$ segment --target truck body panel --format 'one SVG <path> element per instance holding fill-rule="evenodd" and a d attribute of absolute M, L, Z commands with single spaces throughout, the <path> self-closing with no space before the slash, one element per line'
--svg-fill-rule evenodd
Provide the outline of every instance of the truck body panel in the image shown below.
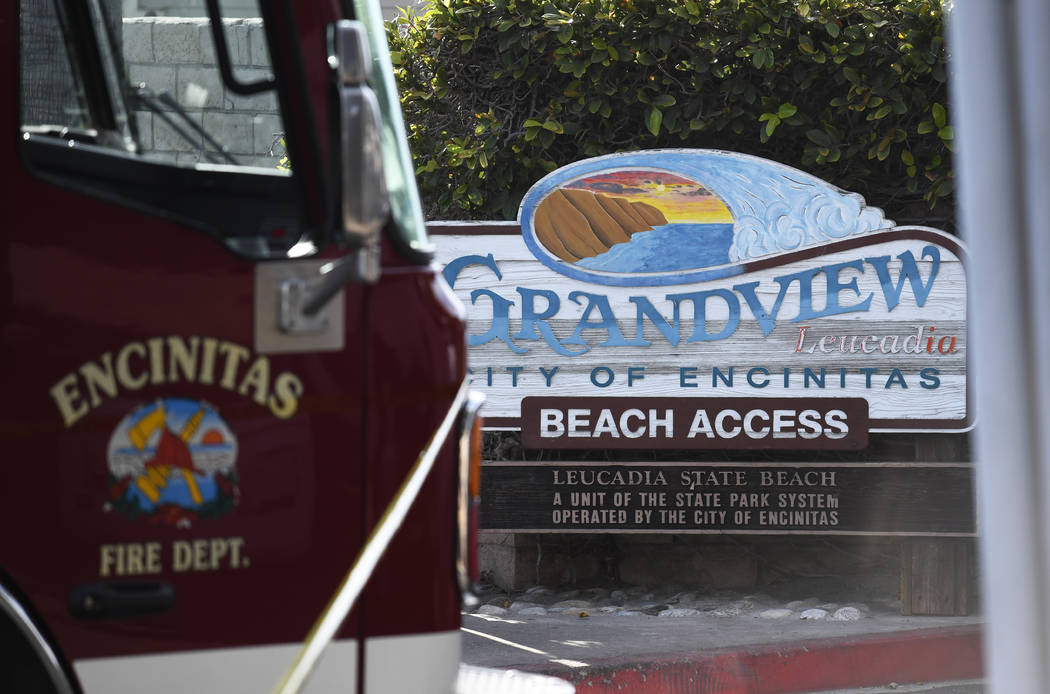
<path fill-rule="evenodd" d="M 272 305 L 281 286 L 264 278 L 278 264 L 316 269 L 359 252 L 332 244 L 324 227 L 339 186 L 330 176 L 338 157 L 324 145 L 334 124 L 326 31 L 341 15 L 334 3 L 264 3 L 264 17 L 283 23 L 268 35 L 288 137 L 297 145 L 290 184 L 267 172 L 209 166 L 181 167 L 107 151 L 86 138 L 51 132 L 18 136 L 24 125 L 18 108 L 0 109 L 0 155 L 7 164 L 4 197 L 10 216 L 0 235 L 0 357 L 7 370 L 0 420 L 6 452 L 0 507 L 0 580 L 16 595 L 68 668 L 71 663 L 86 691 L 185 691 L 189 688 L 269 689 L 289 664 L 455 399 L 466 372 L 463 312 L 435 268 L 391 243 L 393 219 L 379 241 L 379 280 L 348 282 L 332 303 L 339 347 L 320 346 L 309 331 L 276 351 L 260 340 L 260 294 Z M 414 675 L 390 664 L 412 651 L 432 665 L 423 672 L 438 691 L 452 682 L 458 662 L 459 590 L 456 574 L 459 447 L 454 435 L 441 442 L 434 469 L 357 607 L 343 623 L 311 686 L 337 682 L 348 691 L 403 691 Z M 320 252 L 248 257 L 227 240 L 239 225 L 259 235 L 261 247 L 287 248 L 283 235 L 311 234 Z M 0 90 L 20 100 L 18 3 L 1 11 L 0 24 L 11 39 Z M 194 224 L 193 209 L 172 213 L 193 194 L 228 224 Z M 235 183 L 223 203 L 224 182 Z"/>

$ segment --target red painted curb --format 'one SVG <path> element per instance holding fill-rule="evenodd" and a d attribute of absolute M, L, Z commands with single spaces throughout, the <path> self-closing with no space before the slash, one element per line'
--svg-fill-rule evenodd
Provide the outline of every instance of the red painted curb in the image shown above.
<path fill-rule="evenodd" d="M 580 693 L 653 694 L 783 694 L 899 683 L 933 682 L 979 678 L 983 673 L 981 626 L 971 626 L 915 630 L 896 633 L 751 646 L 669 656 L 634 662 L 606 662 L 571 671 L 545 672 L 572 681 Z"/>

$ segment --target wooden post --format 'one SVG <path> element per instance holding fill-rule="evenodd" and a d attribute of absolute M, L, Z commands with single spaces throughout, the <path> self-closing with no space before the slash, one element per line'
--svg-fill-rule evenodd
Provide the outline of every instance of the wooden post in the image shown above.
<path fill-rule="evenodd" d="M 907 615 L 968 615 L 973 609 L 973 540 L 966 538 L 909 538 L 902 544 L 901 561 L 901 613 Z"/>
<path fill-rule="evenodd" d="M 901 545 L 901 613 L 907 615 L 968 615 L 974 610 L 975 566 L 974 540 L 967 538 L 908 538 Z M 928 462 L 958 462 L 967 458 L 964 434 L 918 435 L 915 447 L 915 461 Z"/>

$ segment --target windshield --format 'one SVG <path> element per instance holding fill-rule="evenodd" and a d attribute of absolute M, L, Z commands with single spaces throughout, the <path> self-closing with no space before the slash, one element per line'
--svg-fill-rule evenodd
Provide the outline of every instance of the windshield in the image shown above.
<path fill-rule="evenodd" d="M 355 16 L 366 25 L 373 61 L 371 82 L 378 98 L 383 119 L 382 140 L 384 166 L 392 213 L 397 227 L 408 247 L 417 252 L 430 254 L 432 246 L 427 237 L 418 191 L 412 174 L 415 170 L 407 144 L 399 97 L 394 79 L 382 16 L 377 2 L 373 0 L 354 0 Z"/>
<path fill-rule="evenodd" d="M 51 0 L 22 0 L 22 127 L 25 132 L 56 135 L 121 149 L 148 159 L 182 167 L 210 164 L 262 167 L 276 173 L 287 173 L 282 121 L 273 88 L 245 97 L 225 87 L 219 72 L 210 22 L 206 17 L 176 16 L 145 16 L 145 12 L 157 13 L 145 3 L 123 3 L 118 0 L 88 0 L 88 14 L 99 38 L 98 44 L 89 43 L 81 33 L 55 31 L 57 25 L 69 29 L 83 18 L 63 16 Z M 242 82 L 258 82 L 273 79 L 265 34 L 256 3 L 237 2 L 241 16 L 227 16 L 221 21 L 235 75 Z M 94 84 L 88 71 L 77 67 L 98 62 L 106 79 Z"/>

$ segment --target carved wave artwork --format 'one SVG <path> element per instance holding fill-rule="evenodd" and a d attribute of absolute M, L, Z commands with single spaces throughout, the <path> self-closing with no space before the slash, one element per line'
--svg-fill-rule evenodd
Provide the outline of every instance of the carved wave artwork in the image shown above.
<path fill-rule="evenodd" d="M 633 234 L 651 230 L 655 227 L 667 224 L 667 220 L 660 210 L 644 202 L 634 202 L 621 198 L 583 190 L 560 189 L 554 191 L 543 200 L 536 212 L 536 234 L 541 243 L 554 255 L 567 262 L 574 262 L 606 252 L 616 244 L 629 242 Z"/>
<path fill-rule="evenodd" d="M 751 156 L 711 150 L 656 150 L 609 155 L 577 162 L 549 174 L 530 189 L 522 201 L 519 218 L 525 243 L 540 261 L 561 274 L 583 281 L 614 286 L 652 286 L 711 280 L 742 274 L 750 264 L 849 237 L 874 233 L 894 227 L 878 208 L 868 207 L 861 196 L 841 190 L 802 171 Z"/>

